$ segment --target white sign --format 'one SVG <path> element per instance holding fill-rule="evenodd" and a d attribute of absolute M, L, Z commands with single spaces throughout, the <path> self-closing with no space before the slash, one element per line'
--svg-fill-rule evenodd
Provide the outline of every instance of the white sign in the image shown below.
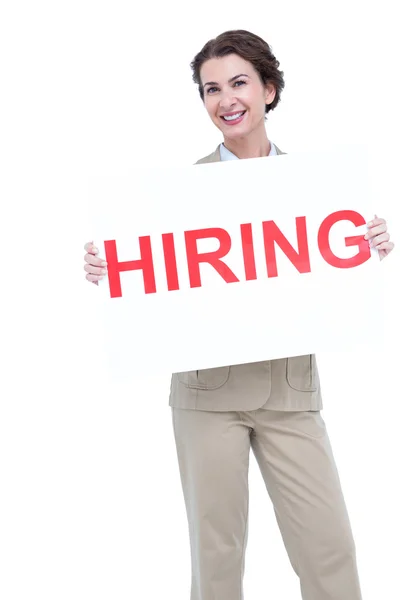
<path fill-rule="evenodd" d="M 371 292 L 377 285 L 379 258 L 364 239 L 366 224 L 374 215 L 369 201 L 366 152 L 357 147 L 321 153 L 298 153 L 255 159 L 223 162 L 179 168 L 136 169 L 126 178 L 96 178 L 90 185 L 90 211 L 94 221 L 95 243 L 108 262 L 108 275 L 100 284 L 98 292 L 104 311 L 105 342 L 113 376 L 125 378 L 139 372 L 169 371 L 174 372 L 215 367 L 348 348 L 366 339 L 366 325 L 374 320 L 378 295 Z"/>

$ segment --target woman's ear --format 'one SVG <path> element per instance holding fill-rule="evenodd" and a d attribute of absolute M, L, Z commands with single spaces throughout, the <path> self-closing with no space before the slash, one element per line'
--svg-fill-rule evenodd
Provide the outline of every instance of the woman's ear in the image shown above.
<path fill-rule="evenodd" d="M 276 94 L 276 89 L 274 84 L 270 82 L 268 82 L 265 86 L 265 104 L 269 105 L 274 101 Z"/>

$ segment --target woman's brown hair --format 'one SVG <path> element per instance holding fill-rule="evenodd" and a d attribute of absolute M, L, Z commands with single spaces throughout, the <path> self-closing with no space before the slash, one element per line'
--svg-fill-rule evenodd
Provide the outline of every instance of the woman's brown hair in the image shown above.
<path fill-rule="evenodd" d="M 214 39 L 209 40 L 195 57 L 190 65 L 193 72 L 193 80 L 198 86 L 201 99 L 204 101 L 204 91 L 200 77 L 200 70 L 204 62 L 212 58 L 217 58 L 226 56 L 230 54 L 236 54 L 252 64 L 255 69 L 258 73 L 263 84 L 270 83 L 274 84 L 276 90 L 276 94 L 273 102 L 265 107 L 265 112 L 267 113 L 275 108 L 281 99 L 281 94 L 285 84 L 283 77 L 284 73 L 279 68 L 280 64 L 274 55 L 269 45 L 260 37 L 252 33 L 245 30 L 230 30 L 221 34 Z"/>

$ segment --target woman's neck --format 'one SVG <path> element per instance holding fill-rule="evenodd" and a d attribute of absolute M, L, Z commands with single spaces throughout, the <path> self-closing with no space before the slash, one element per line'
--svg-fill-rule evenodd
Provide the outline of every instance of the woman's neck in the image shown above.
<path fill-rule="evenodd" d="M 265 129 L 263 135 L 251 136 L 251 135 L 241 138 L 225 138 L 224 143 L 225 147 L 240 159 L 264 157 L 269 155 L 271 148 L 271 144 L 268 138 Z"/>

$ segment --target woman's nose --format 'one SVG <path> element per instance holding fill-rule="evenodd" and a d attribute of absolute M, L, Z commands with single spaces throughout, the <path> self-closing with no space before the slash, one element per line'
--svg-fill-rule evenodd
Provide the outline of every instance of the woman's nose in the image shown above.
<path fill-rule="evenodd" d="M 226 110 L 230 109 L 230 108 L 236 104 L 236 97 L 231 93 L 225 93 L 221 95 L 220 103 L 221 109 Z"/>

